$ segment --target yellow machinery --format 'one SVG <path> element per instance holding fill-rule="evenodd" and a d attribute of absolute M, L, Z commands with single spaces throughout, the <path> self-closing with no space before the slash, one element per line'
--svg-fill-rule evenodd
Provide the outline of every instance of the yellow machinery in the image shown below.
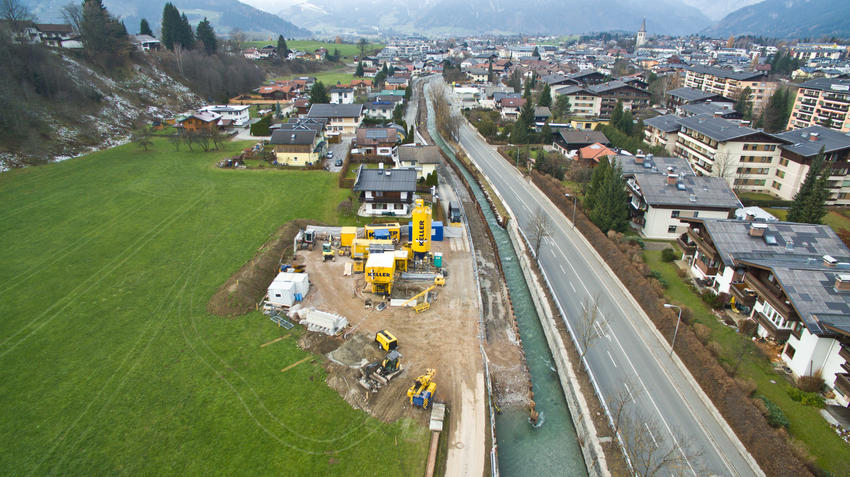
<path fill-rule="evenodd" d="M 393 378 L 403 371 L 400 361 L 402 356 L 395 349 L 388 352 L 383 360 L 373 362 L 360 368 L 361 377 L 358 382 L 368 391 L 376 392 Z"/>
<path fill-rule="evenodd" d="M 393 253 L 374 253 L 369 255 L 365 265 L 366 282 L 372 284 L 372 293 L 382 295 L 389 296 L 391 292 L 395 269 L 395 258 Z"/>
<path fill-rule="evenodd" d="M 409 256 L 409 252 L 406 250 L 396 250 L 394 253 L 395 263 L 395 267 L 397 271 L 407 271 L 407 268 Z"/>
<path fill-rule="evenodd" d="M 369 255 L 370 246 L 375 245 L 388 246 L 393 247 L 392 240 L 361 239 L 352 239 L 351 252 L 352 257 L 359 256 L 365 257 Z"/>
<path fill-rule="evenodd" d="M 376 337 L 375 340 L 384 351 L 391 351 L 396 349 L 398 345 L 398 341 L 396 337 L 387 330 L 383 329 L 376 333 Z"/>
<path fill-rule="evenodd" d="M 341 231 L 340 240 L 340 247 L 351 247 L 353 242 L 357 237 L 357 227 L 342 227 Z"/>
<path fill-rule="evenodd" d="M 322 245 L 322 254 L 323 262 L 328 260 L 335 261 L 335 254 L 333 250 L 330 242 L 324 242 Z"/>
<path fill-rule="evenodd" d="M 383 235 L 396 242 L 400 241 L 401 235 L 401 225 L 398 223 L 388 223 L 384 224 L 371 224 L 365 226 L 365 235 L 366 239 L 372 239 L 376 238 L 376 231 L 378 231 L 378 235 Z"/>
<path fill-rule="evenodd" d="M 365 264 L 365 260 L 361 257 L 352 257 L 353 264 L 352 267 L 352 272 L 355 273 L 362 273 L 364 272 Z"/>
<path fill-rule="evenodd" d="M 431 224 L 432 212 L 431 207 L 426 205 L 422 199 L 415 200 L 415 206 L 412 211 L 412 215 L 411 236 L 410 240 L 415 259 L 421 259 L 429 254 L 431 247 Z"/>
<path fill-rule="evenodd" d="M 407 394 L 410 401 L 411 405 L 425 409 L 429 408 L 432 403 L 436 387 L 436 383 L 432 381 L 436 373 L 435 369 L 428 368 L 425 374 L 418 377 L 412 386 L 408 389 Z"/>
<path fill-rule="evenodd" d="M 430 303 L 426 301 L 425 302 L 418 304 L 414 307 L 414 311 L 415 309 L 416 313 L 420 313 L 426 311 L 431 308 L 430 307 Z"/>
<path fill-rule="evenodd" d="M 426 299 L 423 300 L 423 305 L 428 303 L 426 295 L 436 287 L 436 285 L 433 285 L 425 290 L 415 295 L 403 303 L 401 306 L 406 306 L 412 302 L 416 302 L 421 296 L 426 296 Z M 422 310 L 417 310 L 417 312 L 423 311 L 429 308 L 430 305 Z M 417 304 L 415 308 L 417 307 L 422 304 Z"/>
<path fill-rule="evenodd" d="M 441 275 L 437 275 L 434 280 L 434 285 L 437 286 L 445 286 L 445 278 Z"/>

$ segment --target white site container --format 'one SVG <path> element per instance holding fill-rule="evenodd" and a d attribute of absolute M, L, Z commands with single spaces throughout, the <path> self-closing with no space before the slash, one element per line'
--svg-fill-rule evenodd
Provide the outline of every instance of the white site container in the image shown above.
<path fill-rule="evenodd" d="M 294 293 L 300 294 L 304 299 L 309 291 L 309 278 L 307 273 L 280 272 L 276 277 L 274 281 L 281 280 L 285 280 L 294 283 L 295 287 Z"/>
<path fill-rule="evenodd" d="M 275 280 L 270 285 L 268 289 L 268 302 L 280 306 L 292 306 L 295 302 L 295 285 L 293 282 L 286 280 Z"/>

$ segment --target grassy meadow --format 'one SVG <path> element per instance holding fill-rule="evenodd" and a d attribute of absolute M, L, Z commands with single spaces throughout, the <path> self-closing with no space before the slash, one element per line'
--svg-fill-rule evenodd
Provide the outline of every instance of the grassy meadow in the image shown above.
<path fill-rule="evenodd" d="M 298 217 L 333 223 L 339 219 L 335 206 L 349 193 L 336 187 L 337 176 L 323 171 L 229 170 L 215 168 L 215 161 L 247 145 L 233 142 L 220 152 L 176 151 L 165 139 L 157 138 L 148 153 L 131 144 L 56 164 L 0 173 L 0 232 L 4 245 L 0 250 L 0 389 L 4 401 L 0 415 L 0 466 L 7 475 L 46 474 L 79 475 L 422 475 L 428 443 L 428 430 L 407 420 L 386 425 L 351 407 L 324 383 L 323 358 L 302 351 L 295 345 L 302 330 L 283 331 L 258 312 L 235 318 L 216 317 L 205 311 L 208 299 L 282 223 Z"/>

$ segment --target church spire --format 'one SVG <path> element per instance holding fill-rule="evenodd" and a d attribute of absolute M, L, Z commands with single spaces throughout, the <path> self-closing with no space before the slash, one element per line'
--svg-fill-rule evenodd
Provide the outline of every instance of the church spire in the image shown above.
<path fill-rule="evenodd" d="M 646 32 L 646 23 L 645 16 L 642 20 L 641 28 L 640 28 L 639 32 Z"/>

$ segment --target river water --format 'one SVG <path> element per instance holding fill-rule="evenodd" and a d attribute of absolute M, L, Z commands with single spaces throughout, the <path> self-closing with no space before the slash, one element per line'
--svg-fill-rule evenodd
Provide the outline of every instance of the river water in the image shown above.
<path fill-rule="evenodd" d="M 428 115 L 428 130 L 431 136 L 451 160 L 456 163 L 470 186 L 484 213 L 488 225 L 494 236 L 517 321 L 532 381 L 536 408 L 540 415 L 536 426 L 529 423 L 528 410 L 524 408 L 503 409 L 502 413 L 496 416 L 496 436 L 498 445 L 500 474 L 505 477 L 522 476 L 586 476 L 587 472 L 574 427 L 549 348 L 516 256 L 507 232 L 499 226 L 483 192 L 439 135 L 434 125 L 432 105 L 426 91 Z"/>

